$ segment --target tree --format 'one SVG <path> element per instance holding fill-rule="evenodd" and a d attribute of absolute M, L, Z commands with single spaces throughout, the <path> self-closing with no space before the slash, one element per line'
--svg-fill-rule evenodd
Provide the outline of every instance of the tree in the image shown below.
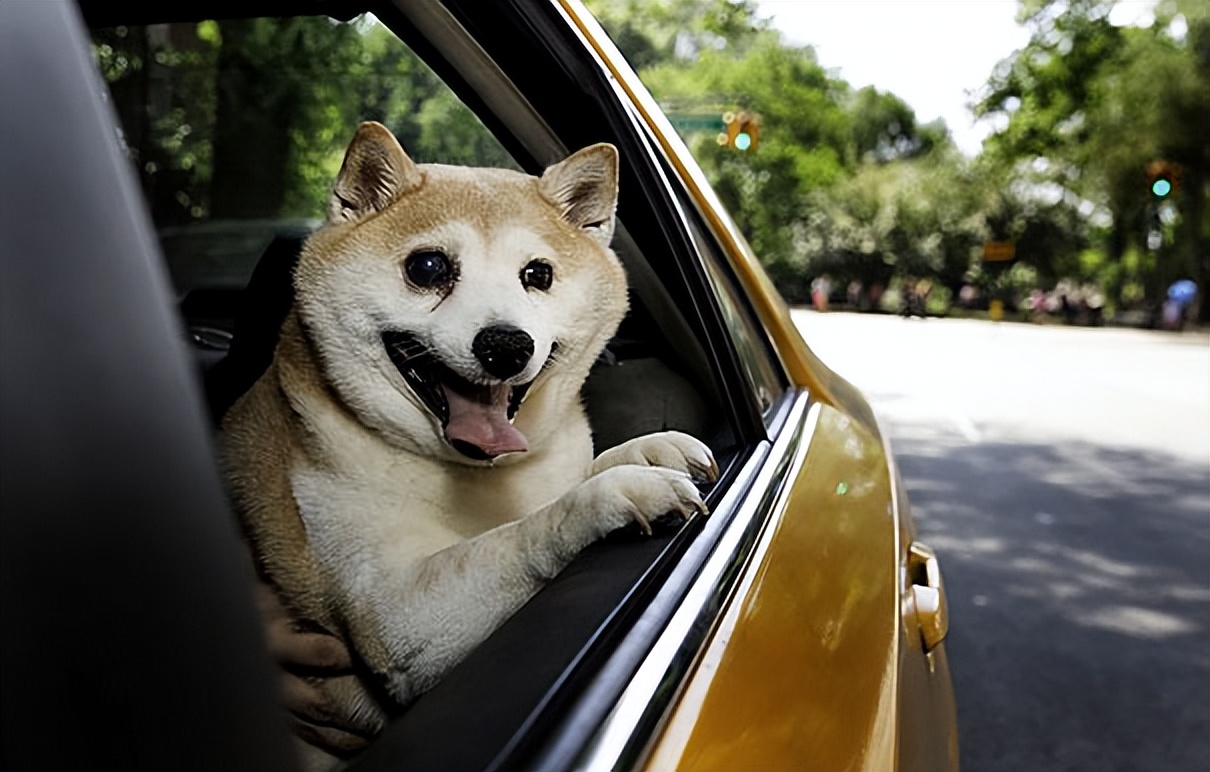
<path fill-rule="evenodd" d="M 946 169 L 957 169 L 957 157 L 943 122 L 920 126 L 912 109 L 895 95 L 867 88 L 856 91 L 821 67 L 812 48 L 788 45 L 756 17 L 752 3 L 721 0 L 665 0 L 651 3 L 599 0 L 590 4 L 656 98 L 671 113 L 705 116 L 740 110 L 758 116 L 761 144 L 756 152 L 739 152 L 718 142 L 716 130 L 688 130 L 685 140 L 781 292 L 792 301 L 806 301 L 811 277 L 826 271 L 836 277 L 885 282 L 908 265 L 921 274 L 943 271 L 949 284 L 959 280 L 969 265 L 974 234 L 981 226 L 969 217 L 967 201 L 949 182 L 927 182 L 928 168 L 898 165 L 937 152 L 934 164 L 944 156 Z M 888 166 L 882 173 L 866 167 Z"/>
<path fill-rule="evenodd" d="M 846 107 L 851 116 L 851 131 L 853 146 L 857 160 L 884 163 L 895 159 L 916 157 L 924 154 L 949 138 L 943 122 L 939 121 L 926 127 L 917 127 L 915 113 L 909 105 L 893 94 L 879 91 L 870 86 L 858 90 Z"/>
<path fill-rule="evenodd" d="M 742 50 L 768 28 L 768 24 L 757 18 L 755 3 L 744 0 L 591 0 L 587 4 L 594 15 L 610 33 L 614 41 L 636 71 L 664 62 L 693 60 L 703 51 L 729 49 L 734 52 Z"/>
<path fill-rule="evenodd" d="M 216 25 L 171 24 L 152 27 L 119 27 L 94 32 L 93 54 L 108 85 L 122 125 L 124 141 L 156 222 L 165 224 L 190 222 L 206 210 L 212 169 L 211 137 L 214 121 L 214 71 L 217 58 Z"/>
<path fill-rule="evenodd" d="M 322 16 L 125 27 L 94 32 L 94 50 L 120 116 L 129 152 L 138 170 L 157 225 L 187 224 L 206 219 L 320 217 L 349 140 L 361 120 L 378 120 L 390 126 L 416 160 L 516 167 L 509 156 L 475 117 L 423 63 L 392 34 L 368 16 L 343 24 Z"/>
<path fill-rule="evenodd" d="M 818 64 L 811 49 L 787 47 L 771 32 L 747 38 L 743 50 L 729 48 L 702 50 L 692 59 L 672 59 L 648 68 L 640 74 L 657 99 L 680 110 L 721 116 L 725 110 L 743 110 L 759 116 L 761 130 L 759 150 L 744 154 L 718 144 L 716 131 L 699 131 L 687 135 L 687 141 L 722 200 L 786 296 L 800 297 L 804 276 L 803 256 L 797 246 L 797 234 L 808 212 L 811 192 L 832 185 L 845 174 L 846 158 L 853 156 L 849 143 L 849 116 L 841 104 L 848 94 L 848 85 L 829 76 Z"/>
<path fill-rule="evenodd" d="M 956 295 L 979 256 L 979 247 L 986 237 L 987 227 L 983 213 L 988 195 L 972 163 L 952 148 L 942 148 L 924 157 L 863 166 L 851 178 L 816 196 L 808 231 L 803 234 L 807 274 L 827 273 L 844 281 L 856 279 L 868 285 L 890 283 L 893 278 L 933 278 Z"/>
<path fill-rule="evenodd" d="M 1121 261 L 1131 250 L 1156 253 L 1144 278 L 1147 297 L 1157 303 L 1168 283 L 1181 275 L 1198 277 L 1205 298 L 1210 267 L 1205 264 L 1208 240 L 1204 217 L 1206 184 L 1210 177 L 1210 147 L 1204 127 L 1210 124 L 1210 4 L 1180 0 L 1165 0 L 1157 5 L 1154 23 L 1145 28 L 1115 26 L 1111 19 L 1112 0 L 1026 0 L 1020 17 L 1033 31 L 1029 45 L 999 65 L 975 109 L 978 115 L 1002 117 L 1006 125 L 987 142 L 988 155 L 1013 169 L 1017 178 L 1032 183 L 1038 191 L 1056 190 L 1067 205 L 1108 220 L 1103 246 L 1111 263 Z M 1146 237 L 1159 213 L 1146 185 L 1146 168 L 1158 159 L 1178 163 L 1186 180 L 1171 210 L 1165 240 L 1158 247 Z M 1068 246 L 1078 250 L 1078 240 Z"/>

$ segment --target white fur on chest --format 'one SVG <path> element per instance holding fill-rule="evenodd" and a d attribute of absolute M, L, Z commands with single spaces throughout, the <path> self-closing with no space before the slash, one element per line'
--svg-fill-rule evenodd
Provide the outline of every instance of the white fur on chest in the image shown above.
<path fill-rule="evenodd" d="M 313 550 L 328 571 L 340 575 L 366 561 L 386 560 L 397 565 L 415 562 L 523 516 L 558 498 L 586 478 L 592 459 L 587 422 L 575 421 L 547 447 L 492 467 L 472 467 L 423 457 L 391 446 L 335 413 L 323 411 L 309 415 L 311 427 L 307 451 L 291 468 L 290 483 Z"/>

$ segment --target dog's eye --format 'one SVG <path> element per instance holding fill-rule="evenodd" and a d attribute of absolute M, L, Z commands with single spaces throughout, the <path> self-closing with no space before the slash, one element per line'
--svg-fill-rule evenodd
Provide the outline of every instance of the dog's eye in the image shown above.
<path fill-rule="evenodd" d="M 546 291 L 551 287 L 553 280 L 553 267 L 548 263 L 538 260 L 533 260 L 524 267 L 520 274 L 521 283 L 527 289 L 531 288 Z"/>
<path fill-rule="evenodd" d="M 453 283 L 454 275 L 454 268 L 448 256 L 437 250 L 420 250 L 409 255 L 404 261 L 403 268 L 407 278 L 418 287 L 427 288 L 448 286 Z"/>

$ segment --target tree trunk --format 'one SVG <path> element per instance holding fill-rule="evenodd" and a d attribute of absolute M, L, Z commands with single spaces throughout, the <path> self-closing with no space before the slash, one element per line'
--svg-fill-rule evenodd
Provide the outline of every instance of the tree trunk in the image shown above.
<path fill-rule="evenodd" d="M 268 70 L 248 54 L 253 21 L 221 21 L 222 48 L 219 54 L 216 85 L 217 99 L 210 209 L 212 219 L 239 218 L 273 218 L 279 216 L 285 198 L 287 169 L 290 161 L 290 130 L 296 118 L 300 101 L 290 78 Z"/>

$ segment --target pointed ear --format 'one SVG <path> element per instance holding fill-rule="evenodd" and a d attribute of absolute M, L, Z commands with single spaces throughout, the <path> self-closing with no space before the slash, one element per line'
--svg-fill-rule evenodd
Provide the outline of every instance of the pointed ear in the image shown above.
<path fill-rule="evenodd" d="M 617 149 L 612 144 L 600 143 L 583 149 L 547 169 L 539 180 L 539 190 L 560 212 L 565 219 L 607 247 L 613 234 L 618 193 L 618 173 L 619 161 Z"/>
<path fill-rule="evenodd" d="M 347 150 L 329 202 L 328 213 L 329 222 L 354 221 L 385 208 L 404 192 L 420 184 L 424 178 L 418 167 L 405 153 L 394 135 L 382 124 L 375 122 L 364 122 L 359 127 Z"/>

